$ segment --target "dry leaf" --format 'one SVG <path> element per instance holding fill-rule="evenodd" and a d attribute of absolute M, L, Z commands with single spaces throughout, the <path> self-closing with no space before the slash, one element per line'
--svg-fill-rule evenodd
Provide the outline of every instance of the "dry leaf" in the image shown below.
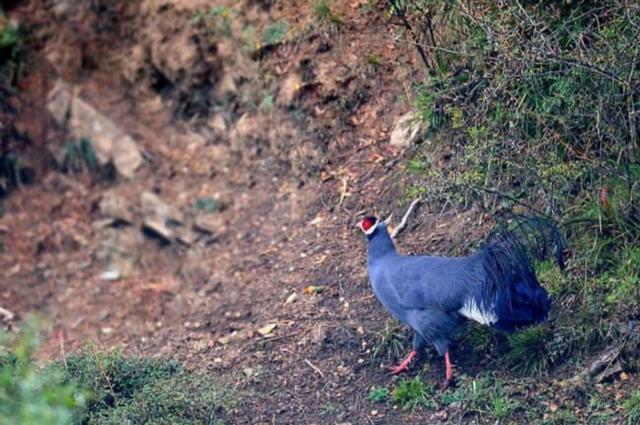
<path fill-rule="evenodd" d="M 276 323 L 272 323 L 258 329 L 257 332 L 262 335 L 265 336 L 269 335 L 276 327 L 277 326 Z"/>
<path fill-rule="evenodd" d="M 313 286 L 308 286 L 304 289 L 304 293 L 311 295 L 311 294 L 320 293 L 324 291 L 325 287 L 323 286 L 315 286 L 311 285 Z"/>
<path fill-rule="evenodd" d="M 551 413 L 553 413 L 557 411 L 559 407 L 558 406 L 558 405 L 552 402 L 550 402 L 548 406 Z"/>

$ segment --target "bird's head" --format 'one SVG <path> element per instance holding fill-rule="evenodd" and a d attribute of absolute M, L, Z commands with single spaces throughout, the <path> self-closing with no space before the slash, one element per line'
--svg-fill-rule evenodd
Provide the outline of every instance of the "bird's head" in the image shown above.
<path fill-rule="evenodd" d="M 368 216 L 363 219 L 359 224 L 360 229 L 368 236 L 373 234 L 380 223 L 380 222 L 377 217 L 372 216 Z"/>

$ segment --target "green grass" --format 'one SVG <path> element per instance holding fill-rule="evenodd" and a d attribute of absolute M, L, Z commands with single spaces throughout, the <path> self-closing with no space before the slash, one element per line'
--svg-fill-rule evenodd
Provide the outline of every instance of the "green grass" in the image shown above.
<path fill-rule="evenodd" d="M 172 360 L 130 357 L 116 351 L 105 353 L 90 347 L 83 351 L 68 356 L 63 360 L 40 367 L 36 366 L 33 356 L 38 347 L 38 333 L 35 326 L 30 326 L 17 338 L 0 340 L 0 425 L 38 425 L 42 424 L 63 425 L 79 424 L 98 425 L 143 424 L 190 425 L 223 424 L 224 413 L 239 403 L 237 394 L 230 384 L 218 377 L 191 373 Z"/>
<path fill-rule="evenodd" d="M 371 388 L 369 392 L 368 397 L 372 402 L 377 403 L 381 403 L 383 402 L 389 397 L 390 393 L 389 389 L 385 387 L 373 387 L 375 388 Z"/>
<path fill-rule="evenodd" d="M 82 139 L 69 141 L 65 146 L 63 152 L 63 170 L 70 174 L 78 173 L 86 171 L 91 172 L 97 170 L 97 160 L 96 155 L 90 140 L 84 138 L 80 138 Z"/>
<path fill-rule="evenodd" d="M 636 390 L 627 398 L 623 402 L 623 407 L 626 413 L 626 424 L 631 425 L 640 423 L 640 390 Z"/>
<path fill-rule="evenodd" d="M 508 417 L 519 407 L 519 403 L 508 395 L 508 393 L 503 382 L 489 376 L 481 376 L 471 382 L 470 400 L 468 406 L 470 410 L 480 414 L 489 416 L 497 421 Z"/>
<path fill-rule="evenodd" d="M 507 336 L 509 349 L 505 357 L 512 365 L 516 369 L 528 375 L 539 374 L 544 371 L 548 370 L 551 361 L 547 349 L 547 343 L 551 334 L 548 328 L 541 326 L 535 326 Z"/>
<path fill-rule="evenodd" d="M 389 361 L 397 359 L 406 354 L 408 338 L 404 332 L 403 334 L 404 327 L 398 322 L 391 320 L 387 320 L 383 328 L 375 334 L 377 340 L 373 350 L 373 359 L 381 358 Z"/>
<path fill-rule="evenodd" d="M 262 36 L 262 41 L 265 46 L 275 45 L 278 44 L 284 40 L 289 30 L 289 26 L 287 22 L 283 20 L 269 24 L 264 30 Z"/>
<path fill-rule="evenodd" d="M 407 379 L 400 381 L 392 391 L 392 402 L 407 410 L 412 410 L 421 407 L 432 409 L 436 409 L 437 405 L 433 397 L 436 389 L 431 385 L 426 383 L 417 375 L 414 379 Z"/>
<path fill-rule="evenodd" d="M 344 22 L 344 16 L 340 13 L 334 11 L 332 7 L 332 2 L 328 0 L 315 0 L 312 5 L 315 16 L 318 21 L 325 24 L 329 23 L 337 26 L 341 26 Z"/>

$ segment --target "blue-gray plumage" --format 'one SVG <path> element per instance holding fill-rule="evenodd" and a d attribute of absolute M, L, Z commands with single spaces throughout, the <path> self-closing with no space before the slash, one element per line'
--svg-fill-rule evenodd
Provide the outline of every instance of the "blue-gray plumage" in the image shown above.
<path fill-rule="evenodd" d="M 390 313 L 414 331 L 413 352 L 392 372 L 397 373 L 406 369 L 414 357 L 429 343 L 433 344 L 440 355 L 445 355 L 448 382 L 453 378 L 448 349 L 454 332 L 468 319 L 506 331 L 513 331 L 523 326 L 541 322 L 546 318 L 550 308 L 550 303 L 547 293 L 537 280 L 529 257 L 546 257 L 547 247 L 551 242 L 555 242 L 558 263 L 563 267 L 561 239 L 554 225 L 542 219 L 526 219 L 518 222 L 518 231 L 501 229 L 488 238 L 484 246 L 470 257 L 406 256 L 398 254 L 385 225 L 374 217 L 367 217 L 359 225 L 368 238 L 368 273 L 375 295 Z M 524 246 L 531 245 L 533 249 Z"/>

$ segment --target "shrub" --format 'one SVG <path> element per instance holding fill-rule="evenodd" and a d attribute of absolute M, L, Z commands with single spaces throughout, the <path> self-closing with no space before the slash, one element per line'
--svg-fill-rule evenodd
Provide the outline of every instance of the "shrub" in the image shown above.
<path fill-rule="evenodd" d="M 85 406 L 86 393 L 73 383 L 64 381 L 63 372 L 59 368 L 53 367 L 42 369 L 34 364 L 33 356 L 39 344 L 38 336 L 34 324 L 30 324 L 19 337 L 10 340 L 5 336 L 0 335 L 0 425 L 64 425 L 71 424 L 75 415 Z"/>

